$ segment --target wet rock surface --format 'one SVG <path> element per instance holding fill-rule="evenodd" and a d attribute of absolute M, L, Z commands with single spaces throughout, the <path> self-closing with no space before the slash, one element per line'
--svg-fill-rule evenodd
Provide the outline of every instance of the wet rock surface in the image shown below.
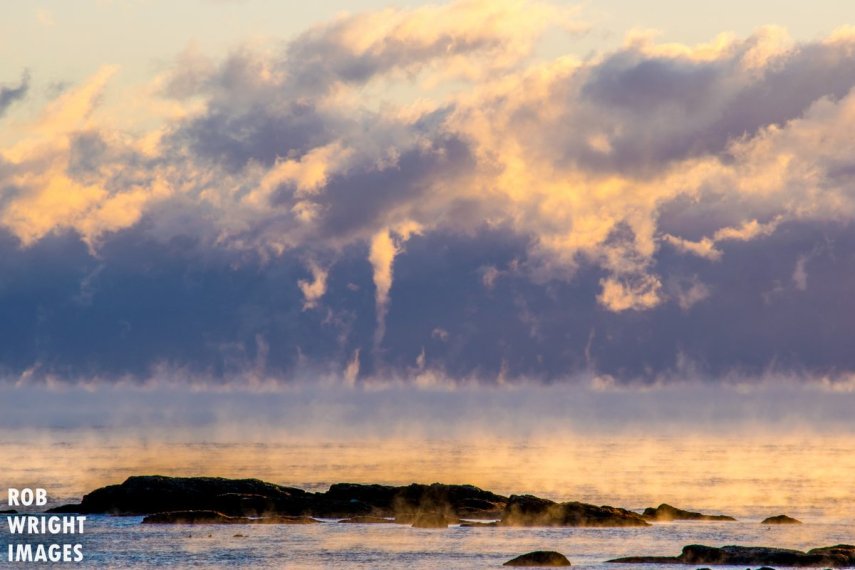
<path fill-rule="evenodd" d="M 655 508 L 648 508 L 644 510 L 642 516 L 646 519 L 661 522 L 680 520 L 707 521 L 737 521 L 732 517 L 724 515 L 708 515 L 697 512 L 683 510 L 664 503 Z"/>
<path fill-rule="evenodd" d="M 394 524 L 395 520 L 382 517 L 370 516 L 357 516 L 338 521 L 339 523 L 352 524 Z"/>
<path fill-rule="evenodd" d="M 517 557 L 503 564 L 503 566 L 518 567 L 565 567 L 572 566 L 570 562 L 563 554 L 553 551 L 534 551 Z"/>
<path fill-rule="evenodd" d="M 767 566 L 813 567 L 842 568 L 855 566 L 855 545 L 839 545 L 812 549 L 806 552 L 788 549 L 767 547 L 739 546 L 733 545 L 721 547 L 715 547 L 700 545 L 690 545 L 684 547 L 681 554 L 675 557 L 650 556 L 628 557 L 611 560 L 607 562 L 620 563 L 664 564 L 690 564 Z"/>
<path fill-rule="evenodd" d="M 321 521 L 308 517 L 287 516 L 251 517 L 238 517 L 230 516 L 214 511 L 177 511 L 153 514 L 145 517 L 141 523 L 146 524 L 316 524 Z"/>
<path fill-rule="evenodd" d="M 777 525 L 786 524 L 802 524 L 802 522 L 794 518 L 782 514 L 780 515 L 769 517 L 763 520 L 761 524 Z"/>
<path fill-rule="evenodd" d="M 229 479 L 206 477 L 191 477 L 135 476 L 120 484 L 100 488 L 84 496 L 80 504 L 57 507 L 48 512 L 67 513 L 128 515 L 145 515 L 165 512 L 188 511 L 215 511 L 230 516 L 256 517 L 270 515 L 311 516 L 325 518 L 348 518 L 359 516 L 392 517 L 427 512 L 441 513 L 449 517 L 458 517 L 465 514 L 468 518 L 498 518 L 507 504 L 508 498 L 470 485 L 418 484 L 402 486 L 368 485 L 345 483 L 333 484 L 327 492 L 314 493 L 252 479 Z"/>
<path fill-rule="evenodd" d="M 595 527 L 616 527 L 649 526 L 647 522 L 638 514 L 624 509 L 607 506 L 598 506 L 577 502 L 557 503 L 553 501 L 529 495 L 515 496 L 511 497 L 500 521 L 500 526 Z"/>

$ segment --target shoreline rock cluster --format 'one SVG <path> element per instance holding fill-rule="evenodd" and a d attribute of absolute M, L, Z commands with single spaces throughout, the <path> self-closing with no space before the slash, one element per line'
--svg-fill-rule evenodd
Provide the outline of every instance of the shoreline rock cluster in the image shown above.
<path fill-rule="evenodd" d="M 463 519 L 487 521 L 481 526 L 571 526 L 596 527 L 649 526 L 641 515 L 625 509 L 574 502 L 559 503 L 530 495 L 502 496 L 471 485 L 413 484 L 407 486 L 343 483 L 334 484 L 326 492 L 318 493 L 273 484 L 254 479 L 237 480 L 207 477 L 191 477 L 135 476 L 120 484 L 99 488 L 84 496 L 81 503 L 54 508 L 49 512 L 148 516 L 144 522 L 165 524 L 222 523 L 257 522 L 259 518 L 287 521 L 280 517 L 337 518 L 353 523 L 357 522 L 410 524 L 418 528 L 444 528 L 451 524 L 461 523 Z"/>
<path fill-rule="evenodd" d="M 253 479 L 231 479 L 203 477 L 134 476 L 119 484 L 99 488 L 84 496 L 80 504 L 71 504 L 49 509 L 47 513 L 67 513 L 144 516 L 143 524 L 318 524 L 322 518 L 350 524 L 404 524 L 419 528 L 446 528 L 452 523 L 465 527 L 647 527 L 653 522 L 676 521 L 735 521 L 733 517 L 682 510 L 667 504 L 647 509 L 641 514 L 626 509 L 575 502 L 557 502 L 531 495 L 502 496 L 471 485 L 415 484 L 404 486 L 345 483 L 334 484 L 326 492 L 316 493 Z M 606 561 L 611 563 L 815 567 L 836 568 L 855 567 L 855 546 L 842 544 L 803 551 L 767 547 L 687 545 L 678 556 L 633 556 Z M 568 559 L 555 551 L 535 551 L 508 561 L 505 566 L 570 566 Z M 783 514 L 764 519 L 763 524 L 800 524 L 797 520 Z"/>
<path fill-rule="evenodd" d="M 689 545 L 684 547 L 680 555 L 674 557 L 652 556 L 639 556 L 620 558 L 606 561 L 610 563 L 635 564 L 666 564 L 752 566 L 777 566 L 800 567 L 843 568 L 855 566 L 855 546 L 842 544 L 834 546 L 816 548 L 806 551 L 767 547 L 739 546 L 733 545 L 721 547 L 715 547 L 700 545 Z"/>
<path fill-rule="evenodd" d="M 147 516 L 146 523 L 174 524 L 198 522 L 227 524 L 244 523 L 261 524 L 278 521 L 284 524 L 293 524 L 300 519 L 340 519 L 344 523 L 380 524 L 385 523 L 409 524 L 421 528 L 444 528 L 452 523 L 468 527 L 642 527 L 654 522 L 685 521 L 736 521 L 728 515 L 710 515 L 680 509 L 664 503 L 655 508 L 647 508 L 641 514 L 622 508 L 575 502 L 557 502 L 531 495 L 503 496 L 471 485 L 419 484 L 400 486 L 373 484 L 335 483 L 325 492 L 312 492 L 253 479 L 230 479 L 211 477 L 169 477 L 153 475 L 130 477 L 121 484 L 102 487 L 85 495 L 80 504 L 70 504 L 50 509 L 48 513 L 70 513 Z M 783 514 L 764 519 L 761 524 L 800 524 L 797 520 Z"/>

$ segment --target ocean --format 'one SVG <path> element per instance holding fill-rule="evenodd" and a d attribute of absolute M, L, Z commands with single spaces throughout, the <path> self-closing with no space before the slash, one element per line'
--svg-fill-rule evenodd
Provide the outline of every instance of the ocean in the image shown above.
<path fill-rule="evenodd" d="M 648 439 L 629 435 L 509 441 L 475 437 L 468 441 L 417 440 L 248 442 L 152 441 L 136 438 L 48 433 L 24 443 L 10 439 L 0 442 L 3 463 L 1 487 L 40 487 L 48 489 L 51 503 L 77 502 L 86 491 L 139 474 L 251 477 L 312 490 L 322 490 L 334 482 L 419 483 L 470 483 L 502 494 L 529 493 L 557 500 L 575 500 L 639 510 L 665 502 L 681 508 L 735 516 L 739 522 L 677 522 L 630 529 L 533 528 L 465 528 L 453 525 L 446 530 L 416 529 L 401 525 L 343 525 L 330 520 L 318 525 L 189 526 L 140 525 L 141 517 L 90 516 L 82 538 L 85 559 L 77 568 L 411 568 L 420 569 L 495 568 L 515 556 L 533 550 L 556 550 L 565 554 L 577 568 L 615 568 L 605 560 L 629 555 L 677 555 L 685 544 L 777 546 L 801 550 L 841 543 L 855 543 L 855 439 L 844 436 L 804 438 L 662 436 Z M 761 526 L 762 518 L 784 513 L 804 521 L 800 526 Z M 650 566 L 624 566 L 641 570 Z"/>

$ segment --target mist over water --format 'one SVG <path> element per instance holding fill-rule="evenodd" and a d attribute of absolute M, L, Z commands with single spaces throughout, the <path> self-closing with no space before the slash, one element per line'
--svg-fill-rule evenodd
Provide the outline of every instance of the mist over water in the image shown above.
<path fill-rule="evenodd" d="M 119 387 L 89 391 L 83 387 L 0 387 L 6 413 L 0 419 L 0 456 L 3 460 L 1 485 L 46 487 L 53 502 L 75 502 L 92 489 L 142 474 L 257 478 L 280 484 L 320 491 L 335 482 L 406 484 L 413 482 L 470 483 L 501 494 L 530 493 L 556 500 L 574 500 L 638 509 L 663 503 L 759 520 L 782 511 L 801 519 L 854 521 L 855 434 L 851 427 L 852 392 L 829 392 L 809 386 L 785 385 L 732 388 L 700 384 L 610 392 L 578 386 L 467 387 L 282 387 L 268 391 L 233 390 L 197 391 L 187 387 Z"/>
<path fill-rule="evenodd" d="M 386 439 L 326 441 L 321 440 L 245 441 L 154 441 L 141 437 L 47 432 L 39 440 L 15 441 L 5 438 L 0 444 L 0 455 L 4 456 L 3 483 L 8 486 L 37 486 L 47 488 L 54 502 L 75 501 L 96 487 L 123 481 L 128 476 L 142 474 L 252 478 L 313 490 L 324 490 L 334 482 L 405 484 L 416 482 L 468 483 L 503 494 L 529 493 L 557 500 L 573 500 L 638 509 L 666 502 L 680 507 L 733 515 L 743 519 L 760 519 L 783 512 L 800 519 L 816 521 L 855 521 L 852 512 L 855 496 L 851 480 L 855 467 L 855 438 L 841 435 L 775 439 L 766 437 L 660 436 L 645 438 L 634 435 L 608 436 L 556 436 L 525 440 L 477 438 L 453 440 Z"/>
<path fill-rule="evenodd" d="M 86 557 L 83 568 L 276 568 L 453 569 L 494 568 L 513 557 L 532 550 L 553 549 L 566 554 L 577 568 L 597 570 L 653 570 L 653 565 L 613 566 L 604 561 L 624 555 L 677 555 L 685 544 L 776 546 L 804 550 L 820 546 L 855 542 L 854 495 L 850 477 L 855 470 L 855 437 L 826 436 L 778 441 L 747 437 L 558 437 L 535 440 L 415 440 L 239 442 L 147 441 L 143 438 L 46 432 L 36 445 L 5 440 L 0 445 L 0 456 L 4 457 L 3 485 L 37 485 L 49 488 L 54 503 L 79 500 L 82 494 L 104 484 L 118 483 L 133 474 L 247 476 L 318 491 L 340 481 L 404 484 L 415 482 L 471 483 L 503 494 L 530 493 L 558 500 L 576 500 L 638 509 L 667 502 L 680 507 L 737 516 L 736 523 L 658 523 L 649 528 L 599 529 L 571 528 L 463 528 L 453 525 L 446 530 L 415 529 L 404 525 L 354 525 L 328 521 L 318 525 L 141 525 L 141 517 L 89 517 L 87 534 L 82 537 Z M 806 524 L 776 527 L 757 524 L 762 518 L 782 513 L 798 518 Z"/>
<path fill-rule="evenodd" d="M 747 390 L 678 386 L 652 390 L 601 392 L 568 387 L 391 389 L 281 389 L 266 391 L 118 388 L 88 392 L 78 388 L 0 390 L 9 412 L 0 418 L 0 487 L 42 487 L 48 490 L 51 505 L 74 502 L 93 489 L 143 474 L 253 478 L 319 492 L 336 482 L 401 484 L 433 482 L 471 484 L 505 495 L 529 493 L 559 501 L 575 500 L 638 510 L 665 502 L 684 509 L 736 516 L 738 523 L 668 523 L 640 529 L 451 528 L 433 531 L 398 525 L 253 525 L 249 527 L 140 525 L 141 517 L 91 517 L 84 541 L 87 567 L 128 568 L 367 568 L 492 568 L 517 555 L 541 548 L 564 552 L 577 568 L 620 570 L 604 560 L 627 555 L 677 555 L 684 544 L 749 544 L 803 549 L 855 541 L 855 486 L 855 441 L 850 416 L 853 395 L 799 387 Z M 806 523 L 784 528 L 757 524 L 764 518 L 784 513 Z M 624 570 L 651 570 L 635 565 Z"/>

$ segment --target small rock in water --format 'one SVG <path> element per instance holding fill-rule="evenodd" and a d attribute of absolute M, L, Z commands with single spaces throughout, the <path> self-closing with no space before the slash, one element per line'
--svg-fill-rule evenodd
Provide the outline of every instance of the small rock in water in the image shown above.
<path fill-rule="evenodd" d="M 760 524 L 802 524 L 800 520 L 781 514 L 776 516 L 769 517 L 763 520 Z"/>
<path fill-rule="evenodd" d="M 571 566 L 570 562 L 563 554 L 553 551 L 534 551 L 517 557 L 505 563 L 503 566 L 520 567 L 564 567 Z"/>

